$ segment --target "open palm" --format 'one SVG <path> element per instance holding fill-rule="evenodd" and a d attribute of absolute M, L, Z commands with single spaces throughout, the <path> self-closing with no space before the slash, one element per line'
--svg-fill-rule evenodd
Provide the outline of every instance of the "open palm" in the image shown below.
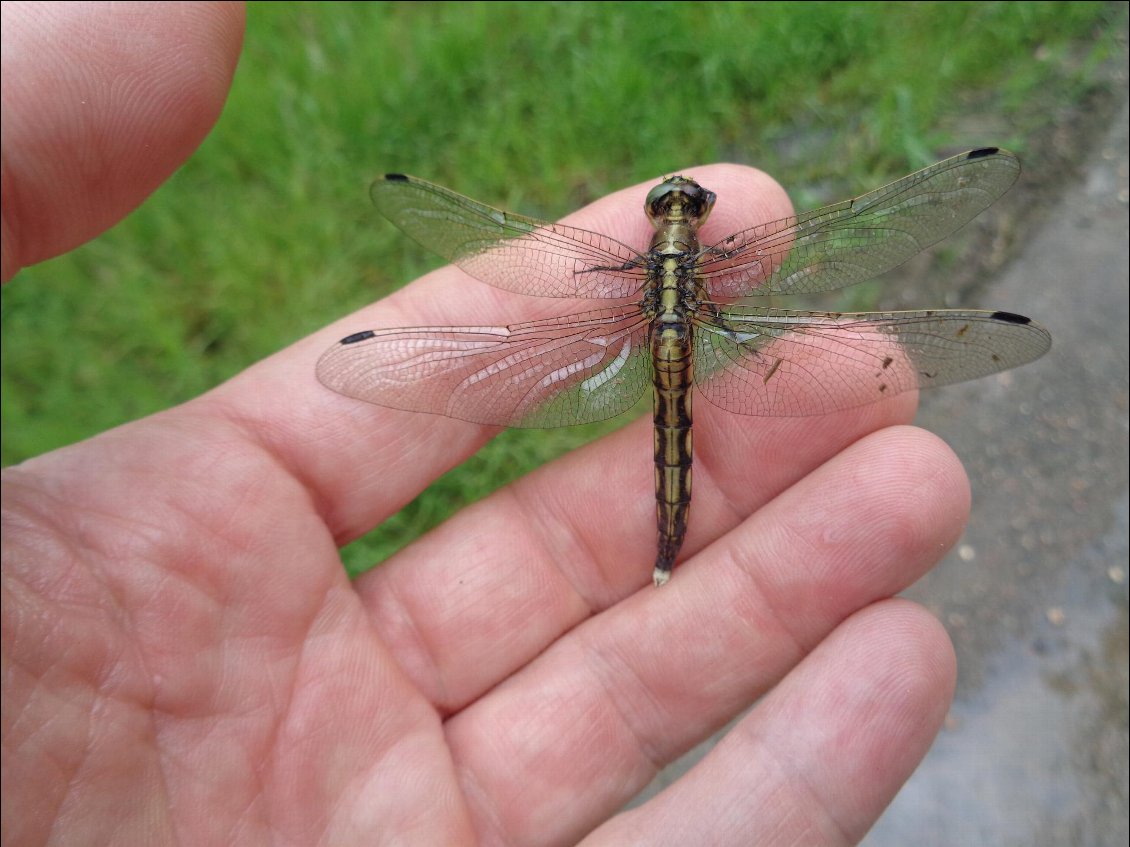
<path fill-rule="evenodd" d="M 698 405 L 695 508 L 682 564 L 669 587 L 649 587 L 654 535 L 649 422 L 641 421 L 541 469 L 467 510 L 357 582 L 347 580 L 337 548 L 392 514 L 439 474 L 475 451 L 492 432 L 464 422 L 369 407 L 326 391 L 314 378 L 313 362 L 329 343 L 354 328 L 434 322 L 436 303 L 491 297 L 445 268 L 359 315 L 291 347 L 193 402 L 6 470 L 3 479 L 3 840 L 14 845 L 52 840 L 107 843 L 552 844 L 572 843 L 849 844 L 860 839 L 926 751 L 944 716 L 953 682 L 953 657 L 943 630 L 922 609 L 890 598 L 932 566 L 962 530 L 968 498 L 964 475 L 944 444 L 908 426 L 914 400 L 899 399 L 835 416 L 786 421 L 746 419 Z M 114 181 L 39 167 L 48 154 L 18 115 L 47 103 L 63 123 L 77 95 L 47 63 L 67 59 L 34 47 L 44 31 L 119 32 L 113 7 L 48 10 L 5 5 L 4 41 L 22 41 L 21 68 L 5 66 L 4 275 L 88 239 L 132 208 L 189 153 L 217 116 L 241 40 L 239 10 L 200 7 L 168 27 L 159 5 L 127 31 L 153 30 L 123 69 L 108 60 L 90 73 L 139 74 L 141 96 L 103 104 L 105 126 L 140 127 L 141 136 L 78 123 L 60 146 L 100 144 Z M 711 222 L 729 230 L 788 215 L 787 199 L 769 177 L 747 168 L 715 166 L 694 172 L 751 217 Z M 667 763 L 762 698 L 698 766 L 641 808 L 619 811 Z M 638 243 L 643 185 L 604 199 L 572 220 Z M 178 55 L 180 75 L 141 74 L 145 62 Z M 174 89 L 198 107 L 175 112 L 161 108 Z"/>

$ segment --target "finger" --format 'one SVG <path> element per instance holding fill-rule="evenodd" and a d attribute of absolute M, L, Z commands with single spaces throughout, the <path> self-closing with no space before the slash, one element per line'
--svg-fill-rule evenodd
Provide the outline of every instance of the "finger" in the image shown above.
<path fill-rule="evenodd" d="M 932 566 L 959 536 L 968 504 L 968 488 L 960 465 L 941 441 L 919 430 L 898 428 L 881 431 L 856 444 L 771 502 L 685 565 L 682 573 L 662 590 L 646 590 L 574 629 L 521 671 L 450 719 L 446 734 L 478 805 L 479 820 L 514 843 L 553 843 L 571 840 L 624 804 L 664 766 L 760 697 L 842 621 L 866 605 L 901 591 Z"/>
<path fill-rule="evenodd" d="M 134 209 L 192 153 L 218 118 L 231 83 L 243 36 L 243 5 L 223 3 L 77 4 L 4 3 L 2 15 L 4 39 L 3 64 L 3 281 L 10 279 L 20 268 L 68 251 L 108 228 Z"/>
<path fill-rule="evenodd" d="M 576 310 L 576 301 L 511 295 L 475 281 L 456 268 L 446 267 L 267 360 L 224 386 L 208 398 L 255 431 L 311 487 L 334 534 L 342 544 L 358 536 L 406 504 L 437 477 L 475 452 L 499 430 L 435 415 L 415 414 L 366 404 L 331 392 L 316 381 L 313 368 L 319 355 L 347 334 L 371 328 L 428 324 L 499 324 Z M 787 215 L 791 210 L 783 190 L 765 174 L 747 167 L 716 165 L 694 169 L 692 174 L 710 185 L 721 197 L 711 232 L 720 237 L 727 226 L 736 228 Z M 648 242 L 650 227 L 643 212 L 644 197 L 653 184 L 648 182 L 614 194 L 565 219 L 570 224 L 605 233 L 643 250 Z M 608 301 L 590 301 L 594 308 Z"/>
<path fill-rule="evenodd" d="M 899 600 L 868 607 L 844 623 L 723 739 L 695 768 L 649 803 L 621 814 L 597 830 L 584 843 L 589 845 L 634 843 L 683 845 L 708 840 L 713 845 L 854 845 L 862 838 L 920 762 L 940 728 L 952 696 L 955 674 L 953 650 L 943 627 L 923 609 Z"/>

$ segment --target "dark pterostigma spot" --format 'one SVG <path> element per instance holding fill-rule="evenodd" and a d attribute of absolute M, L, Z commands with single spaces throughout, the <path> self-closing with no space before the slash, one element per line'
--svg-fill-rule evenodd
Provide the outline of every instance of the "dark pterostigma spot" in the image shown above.
<path fill-rule="evenodd" d="M 1026 325 L 1031 323 L 1031 319 L 1021 315 L 1003 311 L 996 311 L 991 316 L 992 319 L 1022 325 Z"/>
<path fill-rule="evenodd" d="M 981 158 L 993 155 L 999 152 L 1000 148 L 996 147 L 987 147 L 985 148 L 980 148 L 970 151 L 967 155 L 967 159 L 974 159 Z"/>
<path fill-rule="evenodd" d="M 408 181 L 408 177 L 406 175 L 398 173 L 389 173 L 384 175 L 385 181 L 393 181 L 404 182 Z"/>
<path fill-rule="evenodd" d="M 355 333 L 344 338 L 338 343 L 342 344 L 351 344 L 365 340 L 374 337 L 375 333 L 372 331 L 364 331 Z"/>

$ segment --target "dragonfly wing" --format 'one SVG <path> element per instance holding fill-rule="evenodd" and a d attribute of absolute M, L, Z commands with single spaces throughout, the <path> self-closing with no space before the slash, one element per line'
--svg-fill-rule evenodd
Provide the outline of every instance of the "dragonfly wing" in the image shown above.
<path fill-rule="evenodd" d="M 412 238 L 486 284 L 521 294 L 546 297 L 625 298 L 633 296 L 643 284 L 646 270 L 637 251 L 609 237 L 581 229 L 507 213 L 420 179 L 392 173 L 373 183 L 370 196 L 379 211 Z"/>
<path fill-rule="evenodd" d="M 1024 317 L 1003 312 L 977 311 L 919 311 L 872 313 L 830 313 L 756 309 L 752 307 L 732 306 L 701 310 L 695 326 L 695 377 L 697 390 L 713 404 L 733 412 L 751 415 L 798 416 L 823 414 L 873 402 L 909 390 L 961 382 L 1008 369 L 1041 357 L 1051 346 L 1048 330 Z"/>
<path fill-rule="evenodd" d="M 816 293 L 846 287 L 881 274 L 956 231 L 1002 195 L 1016 180 L 1021 166 L 1014 155 L 998 148 L 983 148 L 955 156 L 857 198 L 735 233 L 705 251 L 697 269 L 711 297 L 723 299 L 755 295 Z"/>
<path fill-rule="evenodd" d="M 646 355 L 646 324 L 637 306 L 599 310 L 576 315 L 499 327 L 424 327 L 372 330 L 351 335 L 329 349 L 318 361 L 317 376 L 325 386 L 346 396 L 397 409 L 440 414 L 477 423 L 516 427 L 547 427 L 572 425 L 610 418 L 632 407 L 650 380 L 650 363 Z"/>

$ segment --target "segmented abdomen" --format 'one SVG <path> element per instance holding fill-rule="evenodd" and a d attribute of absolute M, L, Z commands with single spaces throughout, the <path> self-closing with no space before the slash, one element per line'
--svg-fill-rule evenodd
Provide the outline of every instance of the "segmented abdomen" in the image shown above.
<path fill-rule="evenodd" d="M 692 326 L 689 321 L 660 321 L 653 324 L 651 341 L 654 378 L 654 446 L 658 536 L 658 552 L 653 576 L 656 584 L 661 585 L 669 578 L 676 557 L 684 539 L 690 506 L 693 445 L 692 436 L 692 402 L 691 387 L 693 379 L 692 344 Z"/>

